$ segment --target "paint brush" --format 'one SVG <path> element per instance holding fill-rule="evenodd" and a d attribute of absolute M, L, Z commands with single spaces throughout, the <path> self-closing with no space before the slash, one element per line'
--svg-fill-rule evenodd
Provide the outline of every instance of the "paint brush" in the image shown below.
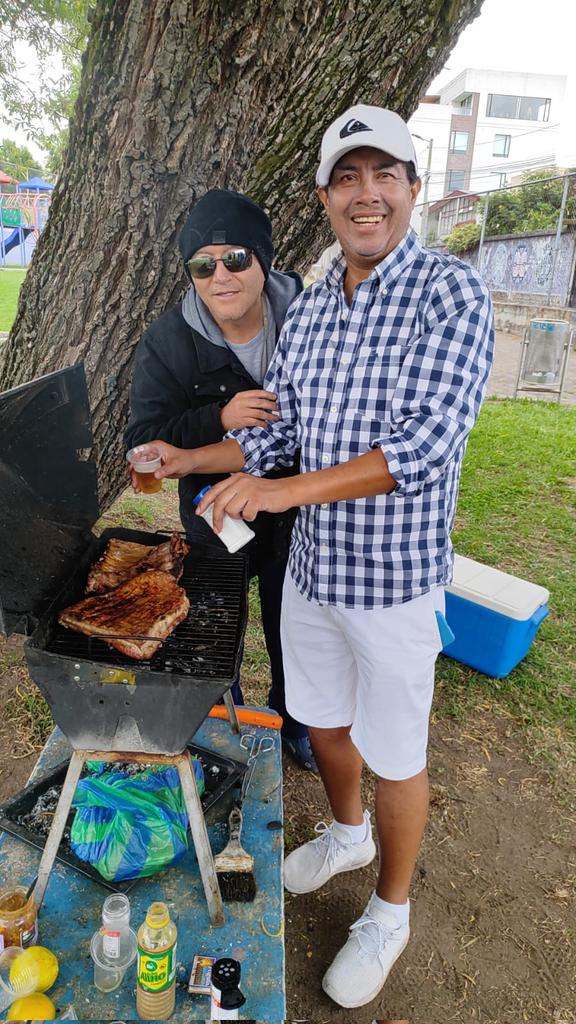
<path fill-rule="evenodd" d="M 243 819 L 241 810 L 239 806 L 234 806 L 228 818 L 229 829 L 229 840 L 223 851 L 215 856 L 214 862 L 222 897 L 225 902 L 251 902 L 255 899 L 256 889 L 254 874 L 254 857 L 244 850 L 241 844 L 241 835 Z"/>

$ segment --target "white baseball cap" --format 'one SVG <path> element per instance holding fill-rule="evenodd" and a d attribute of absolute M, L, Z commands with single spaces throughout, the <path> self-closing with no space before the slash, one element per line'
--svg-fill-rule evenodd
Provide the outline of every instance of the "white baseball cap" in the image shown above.
<path fill-rule="evenodd" d="M 402 161 L 411 161 L 417 166 L 415 148 L 407 124 L 399 115 L 392 111 L 379 107 L 362 104 L 358 104 L 350 108 L 336 119 L 325 132 L 322 139 L 320 163 L 316 177 L 317 186 L 327 187 L 333 167 L 343 155 L 355 149 L 367 146 L 380 150 Z"/>

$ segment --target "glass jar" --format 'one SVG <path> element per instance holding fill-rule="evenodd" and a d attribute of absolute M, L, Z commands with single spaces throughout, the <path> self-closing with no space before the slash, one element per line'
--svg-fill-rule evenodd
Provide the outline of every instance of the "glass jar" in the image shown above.
<path fill-rule="evenodd" d="M 27 899 L 27 889 L 23 886 L 13 886 L 0 890 L 0 951 L 9 946 L 19 946 L 23 948 L 36 944 L 38 933 L 37 909 L 32 892 Z"/>

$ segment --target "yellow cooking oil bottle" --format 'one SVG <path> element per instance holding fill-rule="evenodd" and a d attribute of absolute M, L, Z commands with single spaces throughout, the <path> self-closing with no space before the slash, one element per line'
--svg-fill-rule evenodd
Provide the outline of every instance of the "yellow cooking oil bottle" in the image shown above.
<path fill-rule="evenodd" d="M 175 1003 L 176 955 L 177 931 L 176 925 L 171 921 L 167 905 L 162 902 L 154 902 L 149 906 L 144 923 L 140 927 L 138 933 L 138 954 L 137 1011 L 140 1018 L 146 1020 L 167 1020 L 173 1012 Z"/>

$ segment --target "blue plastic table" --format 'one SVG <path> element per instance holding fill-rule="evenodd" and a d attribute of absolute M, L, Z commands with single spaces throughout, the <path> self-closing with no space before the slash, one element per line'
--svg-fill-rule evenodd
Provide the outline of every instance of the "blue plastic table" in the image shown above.
<path fill-rule="evenodd" d="M 129 894 L 132 926 L 137 930 L 152 900 L 165 900 L 178 927 L 178 962 L 189 974 L 194 953 L 233 957 L 242 962 L 241 988 L 247 999 L 240 1018 L 281 1023 L 285 1017 L 282 863 L 283 833 L 281 828 L 268 829 L 268 823 L 282 821 L 281 749 L 279 732 L 243 725 L 242 730 L 275 737 L 275 747 L 258 760 L 243 808 L 243 846 L 254 855 L 257 895 L 254 903 L 225 903 L 225 927 L 215 929 L 211 926 L 194 851 L 190 849 L 178 865 L 154 877 L 139 881 Z M 39 918 L 39 941 L 59 957 L 60 971 L 56 986 L 48 993 L 56 1005 L 59 1016 L 72 1004 L 79 1019 L 104 1020 L 137 1020 L 135 993 L 136 966 L 130 968 L 119 991 L 106 995 L 95 989 L 89 947 L 91 936 L 100 925 L 102 904 L 109 891 L 56 860 L 50 879 Z M 36 872 L 41 852 L 18 839 L 0 831 L 0 880 L 7 883 L 29 884 Z M 193 738 L 195 743 L 244 762 L 248 757 L 227 721 L 207 719 Z M 189 996 L 184 988 L 178 988 L 172 1021 L 183 1022 L 208 1019 L 210 1002 L 207 996 Z M 70 755 L 70 746 L 56 728 L 42 752 L 30 781 L 34 781 Z M 224 820 L 208 826 L 211 847 L 216 854 L 225 845 L 227 828 Z M 225 818 L 231 804 L 223 798 L 220 817 Z"/>

